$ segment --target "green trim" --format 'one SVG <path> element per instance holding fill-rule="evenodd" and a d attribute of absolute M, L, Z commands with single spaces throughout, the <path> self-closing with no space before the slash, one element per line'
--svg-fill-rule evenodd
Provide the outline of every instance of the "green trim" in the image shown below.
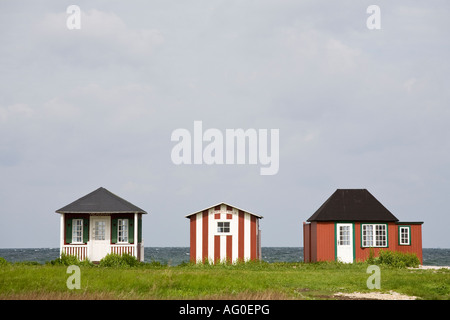
<path fill-rule="evenodd" d="M 353 262 L 357 261 L 356 260 L 356 254 L 355 239 L 355 223 L 352 223 L 353 235 Z"/>
<path fill-rule="evenodd" d="M 335 250 L 334 249 L 335 255 L 335 259 L 333 260 L 337 261 L 337 222 L 335 222 L 334 225 L 335 228 L 333 229 L 335 230 L 334 234 L 334 238 Z"/>
<path fill-rule="evenodd" d="M 389 227 L 388 223 L 384 223 L 374 222 L 373 223 L 367 222 L 362 223 L 361 221 L 360 226 L 360 247 L 363 248 L 389 248 Z M 363 225 L 385 225 L 386 227 L 386 246 L 375 246 L 377 245 L 371 246 L 363 246 Z M 374 245 L 376 241 L 376 240 L 374 237 L 373 241 Z M 374 235 L 375 237 L 375 229 L 374 231 Z"/>
<path fill-rule="evenodd" d="M 397 225 L 420 225 L 425 223 L 423 222 L 407 222 L 403 221 L 405 222 L 396 222 Z"/>
<path fill-rule="evenodd" d="M 405 246 L 411 246 L 411 226 L 409 225 L 398 225 L 398 245 Z M 408 228 L 408 237 L 409 243 L 407 244 L 402 244 L 401 241 L 401 236 L 400 229 L 403 228 Z"/>

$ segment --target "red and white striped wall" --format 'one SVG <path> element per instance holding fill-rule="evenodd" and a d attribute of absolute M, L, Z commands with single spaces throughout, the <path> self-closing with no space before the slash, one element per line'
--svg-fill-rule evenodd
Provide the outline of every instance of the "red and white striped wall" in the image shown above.
<path fill-rule="evenodd" d="M 212 263 L 218 261 L 223 262 L 228 261 L 232 262 L 254 260 L 260 259 L 261 255 L 261 232 L 259 229 L 259 219 L 263 217 L 223 203 L 222 203 L 192 214 L 185 216 L 190 219 L 190 257 L 191 261 L 200 262 L 208 261 Z M 223 222 L 229 222 L 229 230 L 221 231 L 218 225 Z"/>

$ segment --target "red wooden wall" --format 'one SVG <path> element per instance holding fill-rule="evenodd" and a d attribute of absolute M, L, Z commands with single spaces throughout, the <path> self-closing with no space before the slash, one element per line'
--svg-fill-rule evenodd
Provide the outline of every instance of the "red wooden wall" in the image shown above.
<path fill-rule="evenodd" d="M 335 249 L 335 222 L 312 222 L 303 224 L 304 262 L 327 261 L 335 260 L 336 256 Z M 387 223 L 388 227 L 388 247 L 384 248 L 372 248 L 376 257 L 381 249 L 387 250 L 414 253 L 418 256 L 421 264 L 423 263 L 422 248 L 422 227 L 420 223 L 391 223 Z M 365 261 L 369 256 L 370 252 L 370 248 L 366 248 L 362 247 L 361 238 L 361 222 L 354 222 L 354 255 L 356 261 Z M 411 241 L 410 245 L 399 245 L 399 226 L 410 226 L 410 237 Z"/>

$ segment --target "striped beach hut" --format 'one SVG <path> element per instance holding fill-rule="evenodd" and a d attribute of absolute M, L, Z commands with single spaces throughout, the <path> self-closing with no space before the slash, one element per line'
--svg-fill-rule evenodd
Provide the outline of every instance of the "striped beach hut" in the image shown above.
<path fill-rule="evenodd" d="M 81 260 L 89 259 L 94 262 L 99 261 L 109 253 L 123 254 L 127 253 L 135 257 L 140 261 L 144 261 L 144 243 L 142 237 L 142 215 L 147 213 L 147 212 L 116 195 L 101 186 L 96 190 L 69 204 L 55 211 L 60 215 L 60 252 L 70 255 L 75 255 Z"/>
<path fill-rule="evenodd" d="M 221 262 L 233 262 L 240 261 L 257 260 L 261 258 L 261 232 L 259 228 L 259 220 L 264 217 L 225 203 L 220 203 L 210 207 L 197 211 L 186 216 L 190 221 L 190 260 L 194 262 L 203 262 L 207 261 L 212 263 Z"/>
<path fill-rule="evenodd" d="M 422 222 L 401 222 L 366 189 L 337 189 L 303 225 L 304 262 L 308 262 L 337 260 L 348 263 L 356 261 L 365 261 L 372 250 L 376 257 L 381 249 L 386 250 L 415 253 L 422 264 Z"/>

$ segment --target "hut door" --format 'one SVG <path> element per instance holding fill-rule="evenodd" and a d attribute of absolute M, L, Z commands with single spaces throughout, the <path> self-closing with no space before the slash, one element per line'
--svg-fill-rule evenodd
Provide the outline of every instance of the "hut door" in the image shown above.
<path fill-rule="evenodd" d="M 90 256 L 91 261 L 99 261 L 109 253 L 110 243 L 110 217 L 108 216 L 104 217 L 100 216 L 92 216 L 91 219 L 91 252 Z"/>
<path fill-rule="evenodd" d="M 336 260 L 346 263 L 353 263 L 353 224 L 349 223 L 337 223 L 336 226 Z"/>

